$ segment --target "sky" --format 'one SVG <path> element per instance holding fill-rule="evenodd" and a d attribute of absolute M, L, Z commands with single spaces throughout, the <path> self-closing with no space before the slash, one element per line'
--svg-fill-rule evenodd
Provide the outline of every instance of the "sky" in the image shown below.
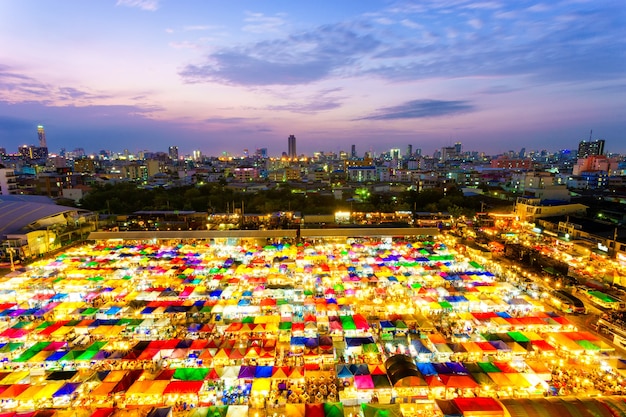
<path fill-rule="evenodd" d="M 178 146 L 181 155 L 200 149 L 204 155 L 239 154 L 264 147 L 272 157 L 286 151 L 288 135 L 296 135 L 298 154 L 347 151 L 355 144 L 357 154 L 412 148 L 426 154 L 461 141 L 464 150 L 496 154 L 508 151 L 575 149 L 581 140 L 605 139 L 607 152 L 626 153 L 626 3 L 622 0 L 469 1 L 455 0 L 376 1 L 372 0 L 316 1 L 270 0 L 0 0 L 0 146 L 14 153 L 20 145 L 37 144 L 37 125 L 44 125 L 50 152 L 82 148 L 86 151 L 167 151 L 169 146 Z"/>

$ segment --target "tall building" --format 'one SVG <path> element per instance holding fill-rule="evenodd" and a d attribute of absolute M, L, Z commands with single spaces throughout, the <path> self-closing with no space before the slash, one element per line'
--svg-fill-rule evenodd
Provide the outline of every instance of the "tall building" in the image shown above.
<path fill-rule="evenodd" d="M 292 159 L 296 159 L 297 157 L 296 144 L 296 139 L 295 135 L 290 135 L 288 138 L 288 149 L 287 156 Z"/>
<path fill-rule="evenodd" d="M 605 140 L 603 139 L 593 141 L 584 141 L 584 140 L 579 143 L 577 155 L 578 158 L 583 158 L 594 155 L 603 155 L 604 151 Z"/>
<path fill-rule="evenodd" d="M 44 128 L 42 125 L 38 125 L 37 129 L 39 142 L 39 146 L 42 148 L 47 148 L 47 144 L 45 134 Z"/>
<path fill-rule="evenodd" d="M 173 161 L 177 161 L 179 157 L 179 151 L 177 146 L 170 146 L 168 150 L 168 154 L 170 159 Z"/>
<path fill-rule="evenodd" d="M 408 157 L 409 158 L 413 156 L 413 146 L 414 145 L 410 144 L 407 146 L 406 157 Z"/>
<path fill-rule="evenodd" d="M 356 152 L 356 146 L 357 145 L 353 144 L 351 146 L 351 158 L 355 158 L 357 157 Z"/>
<path fill-rule="evenodd" d="M 264 159 L 268 157 L 268 152 L 267 148 L 258 148 L 255 153 L 255 156 L 258 158 L 262 158 Z"/>

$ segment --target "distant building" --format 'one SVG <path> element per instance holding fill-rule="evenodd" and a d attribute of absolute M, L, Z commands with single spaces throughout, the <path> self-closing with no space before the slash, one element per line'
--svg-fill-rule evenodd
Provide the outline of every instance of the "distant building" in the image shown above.
<path fill-rule="evenodd" d="M 449 160 L 456 159 L 459 155 L 457 151 L 457 147 L 455 146 L 449 146 L 445 147 L 442 147 L 440 151 L 439 156 L 440 161 L 444 162 Z"/>
<path fill-rule="evenodd" d="M 47 144 L 44 127 L 41 125 L 40 124 L 37 128 L 39 144 L 39 146 L 43 148 L 47 148 Z"/>
<path fill-rule="evenodd" d="M 255 155 L 257 158 L 266 159 L 268 158 L 268 152 L 267 148 L 258 148 L 255 153 Z"/>
<path fill-rule="evenodd" d="M 177 161 L 179 157 L 179 151 L 177 146 L 170 146 L 168 150 L 168 154 L 170 159 L 173 161 Z"/>
<path fill-rule="evenodd" d="M 74 160 L 74 172 L 81 173 L 96 173 L 96 163 L 94 159 L 88 158 L 82 158 Z"/>
<path fill-rule="evenodd" d="M 518 169 L 527 170 L 532 167 L 532 161 L 529 159 L 515 159 L 508 157 L 510 156 L 502 155 L 497 158 L 492 160 L 491 161 L 491 168 L 508 169 Z"/>
<path fill-rule="evenodd" d="M 605 140 L 602 139 L 594 141 L 582 141 L 579 143 L 577 155 L 578 158 L 584 158 L 593 155 L 603 155 L 604 151 Z"/>
<path fill-rule="evenodd" d="M 296 139 L 295 135 L 290 135 L 288 138 L 288 146 L 287 157 L 291 159 L 297 159 L 296 140 Z"/>
<path fill-rule="evenodd" d="M 348 181 L 361 182 L 378 181 L 378 172 L 375 166 L 347 166 L 347 171 Z"/>
<path fill-rule="evenodd" d="M 17 179 L 14 169 L 0 168 L 0 195 L 9 195 L 18 193 L 17 183 Z"/>
<path fill-rule="evenodd" d="M 236 167 L 233 171 L 234 178 L 236 182 L 248 182 L 253 181 L 259 178 L 259 170 L 254 167 Z"/>
<path fill-rule="evenodd" d="M 30 161 L 37 160 L 45 160 L 48 156 L 48 148 L 39 146 L 29 145 L 25 145 L 19 148 L 19 154 L 25 159 Z"/>
<path fill-rule="evenodd" d="M 588 172 L 601 171 L 614 176 L 614 171 L 617 172 L 619 165 L 618 159 L 611 158 L 601 155 L 590 155 L 581 159 L 580 157 L 572 169 L 572 173 L 575 177 L 577 175 L 582 175 L 583 172 Z"/>
<path fill-rule="evenodd" d="M 540 218 L 551 217 L 563 215 L 579 215 L 584 216 L 588 207 L 581 204 L 573 204 L 561 202 L 552 202 L 542 201 L 541 198 L 523 198 L 521 197 L 517 199 L 515 206 L 515 213 L 520 221 L 525 221 L 531 223 Z"/>

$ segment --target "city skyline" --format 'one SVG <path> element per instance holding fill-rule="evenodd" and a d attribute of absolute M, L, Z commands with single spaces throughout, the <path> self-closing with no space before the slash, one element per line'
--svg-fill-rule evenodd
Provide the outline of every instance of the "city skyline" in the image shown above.
<path fill-rule="evenodd" d="M 280 1 L 261 3 L 246 1 L 230 6 L 216 1 L 116 0 L 92 2 L 39 2 L 32 0 L 11 0 L 0 3 L 0 13 L 7 18 L 0 30 L 0 146 L 14 153 L 18 146 L 36 144 L 37 125 L 45 125 L 49 150 L 83 148 L 92 153 L 101 149 L 164 150 L 176 145 L 184 155 L 198 149 L 205 154 L 242 153 L 244 149 L 266 148 L 272 156 L 288 151 L 287 138 L 292 134 L 298 138 L 298 153 L 349 151 L 353 143 L 359 154 L 410 145 L 426 154 L 461 141 L 464 149 L 495 154 L 518 149 L 574 149 L 580 140 L 606 139 L 606 152 L 626 153 L 624 26 L 625 5 L 618 1 L 562 1 L 557 4 L 459 1 L 393 2 L 378 1 L 302 4 Z"/>

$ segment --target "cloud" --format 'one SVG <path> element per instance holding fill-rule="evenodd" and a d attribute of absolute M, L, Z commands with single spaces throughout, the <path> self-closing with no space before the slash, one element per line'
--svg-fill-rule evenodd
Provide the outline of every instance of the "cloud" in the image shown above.
<path fill-rule="evenodd" d="M 468 102 L 463 100 L 452 101 L 421 99 L 423 100 L 413 100 L 397 106 L 387 107 L 379 109 L 373 114 L 356 120 L 390 120 L 407 119 L 426 118 L 447 116 L 456 114 L 469 112 L 474 110 L 475 106 Z"/>
<path fill-rule="evenodd" d="M 122 6 L 136 8 L 147 11 L 156 11 L 159 7 L 159 0 L 118 0 L 116 4 L 118 6 Z"/>
<path fill-rule="evenodd" d="M 342 98 L 335 97 L 334 94 L 341 91 L 343 89 L 338 88 L 319 91 L 319 92 L 298 102 L 293 101 L 285 104 L 268 106 L 267 109 L 273 111 L 285 111 L 302 114 L 313 114 L 338 108 L 340 108 L 342 104 Z"/>
<path fill-rule="evenodd" d="M 241 28 L 245 32 L 264 34 L 274 32 L 279 32 L 286 22 L 281 14 L 274 16 L 267 16 L 261 13 L 257 13 L 247 12 L 247 17 L 243 20 L 247 23 Z"/>
<path fill-rule="evenodd" d="M 190 26 L 186 26 L 182 29 L 185 31 L 204 31 L 211 30 L 216 28 L 216 26 L 208 25 L 188 25 Z"/>
<path fill-rule="evenodd" d="M 212 117 L 214 118 L 209 118 L 202 120 L 205 122 L 211 124 L 224 124 L 229 125 L 236 124 L 252 120 L 255 120 L 255 118 L 235 117 L 224 117 L 226 118 Z"/>
<path fill-rule="evenodd" d="M 222 82 L 235 85 L 289 85 L 306 84 L 321 80 L 340 70 L 355 65 L 362 55 L 372 52 L 380 45 L 379 41 L 369 34 L 359 34 L 349 28 L 338 25 L 327 25 L 312 31 L 289 36 L 283 39 L 258 42 L 244 47 L 220 49 L 208 56 L 205 63 L 185 66 L 179 73 L 186 83 L 210 82 Z"/>

